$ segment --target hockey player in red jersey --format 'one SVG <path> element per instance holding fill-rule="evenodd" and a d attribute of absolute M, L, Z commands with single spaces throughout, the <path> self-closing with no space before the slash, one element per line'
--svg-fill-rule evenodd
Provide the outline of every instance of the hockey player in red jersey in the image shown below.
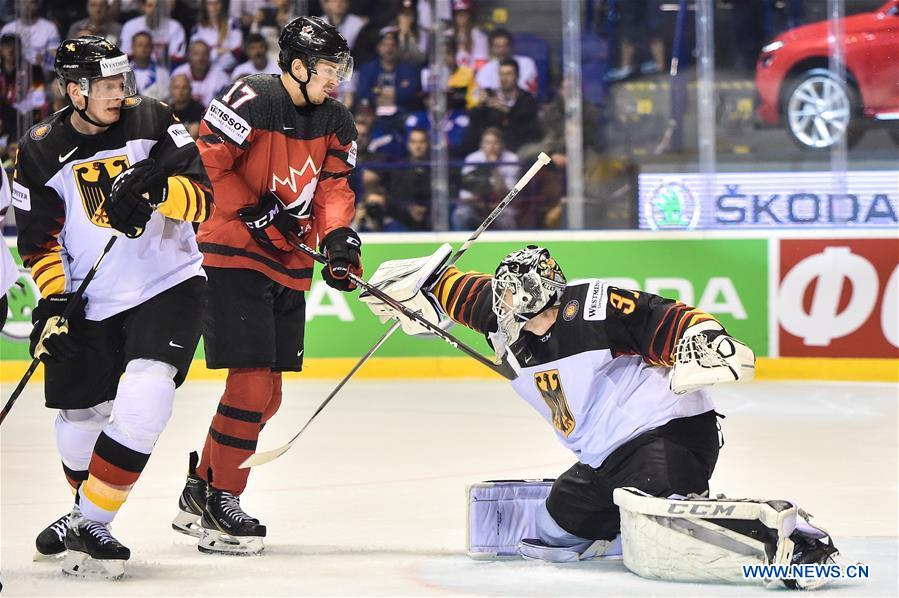
<path fill-rule="evenodd" d="M 108 527 L 139 477 L 172 411 L 176 387 L 184 381 L 199 340 L 204 277 L 193 226 L 211 211 L 211 189 L 195 143 L 166 104 L 137 94 L 127 55 L 102 37 L 85 36 L 64 41 L 56 52 L 55 65 L 58 82 L 71 104 L 30 129 L 20 142 L 13 187 L 19 252 L 40 290 L 41 298 L 33 313 L 32 354 L 43 361 L 45 405 L 57 410 L 56 439 L 66 477 L 76 495 L 74 509 L 40 533 L 35 544 L 41 554 L 68 552 L 62 569 L 69 574 L 121 577 L 131 551 L 111 535 Z M 79 302 L 74 293 L 106 247 L 111 247 Z M 60 318 L 69 302 L 77 302 L 74 314 L 62 323 Z M 123 234 L 108 246 L 115 231 Z"/>
<path fill-rule="evenodd" d="M 699 513 L 743 513 L 729 521 L 723 519 L 661 521 L 666 513 L 685 514 L 691 507 L 667 498 L 706 495 L 719 452 L 719 433 L 713 404 L 704 386 L 754 377 L 754 353 L 725 330 L 712 316 L 680 302 L 648 293 L 618 288 L 598 278 L 569 285 L 559 265 L 544 248 L 531 246 L 504 257 L 494 276 L 439 267 L 432 258 L 383 262 L 370 281 L 434 323 L 444 315 L 487 336 L 500 358 L 506 359 L 517 374 L 511 385 L 554 428 L 557 438 L 579 461 L 557 478 L 544 502 L 520 500 L 540 490 L 524 480 L 505 497 L 493 490 L 487 504 L 512 501 L 481 518 L 472 510 L 470 529 L 492 545 L 510 546 L 526 558 L 555 561 L 573 561 L 621 553 L 621 533 L 630 544 L 625 564 L 644 575 L 669 579 L 739 579 L 738 559 L 759 556 L 763 562 L 807 563 L 830 562 L 836 552 L 823 531 L 813 526 L 787 501 L 727 501 L 697 507 Z M 361 297 L 378 317 L 400 319 L 405 331 L 414 333 L 423 329 L 367 292 Z M 625 526 L 612 492 L 623 487 L 631 488 L 620 496 L 632 516 Z M 669 538 L 659 529 L 681 529 L 692 539 Z M 703 525 L 728 541 L 708 541 Z"/>
<path fill-rule="evenodd" d="M 217 198 L 215 214 L 199 230 L 198 238 L 209 280 L 209 298 L 203 330 L 208 367 L 229 369 L 226 385 L 199 459 L 192 453 L 189 474 L 172 528 L 199 537 L 200 551 L 250 554 L 262 551 L 266 527 L 241 509 L 239 499 L 246 486 L 250 469 L 238 469 L 239 464 L 254 452 L 260 430 L 280 407 L 282 371 L 301 371 L 305 315 L 304 291 L 309 290 L 313 271 L 313 260 L 293 248 L 298 239 L 312 246 L 318 238 L 329 263 L 321 273 L 328 285 L 345 292 L 354 289 L 347 273 L 361 274 L 359 236 L 349 227 L 354 214 L 354 196 L 347 179 L 356 163 L 356 130 L 351 112 L 328 95 L 353 72 L 347 43 L 334 27 L 315 17 L 299 17 L 285 26 L 279 38 L 281 75 L 251 75 L 236 82 L 209 105 L 201 125 L 198 144 Z"/>

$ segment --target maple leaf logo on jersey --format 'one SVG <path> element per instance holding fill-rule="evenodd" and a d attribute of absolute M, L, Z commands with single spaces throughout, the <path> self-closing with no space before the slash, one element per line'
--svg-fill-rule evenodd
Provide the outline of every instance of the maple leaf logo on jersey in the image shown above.
<path fill-rule="evenodd" d="M 543 399 L 551 411 L 553 426 L 567 438 L 574 429 L 576 423 L 566 399 L 562 386 L 558 369 L 535 373 L 535 383 Z"/>
<path fill-rule="evenodd" d="M 311 213 L 312 201 L 318 182 L 318 175 L 321 169 L 316 167 L 310 155 L 300 170 L 288 165 L 288 173 L 283 179 L 273 172 L 270 190 L 278 197 L 291 214 L 297 217 L 306 217 Z"/>
<path fill-rule="evenodd" d="M 102 206 L 109 194 L 114 180 L 119 174 L 129 167 L 127 156 L 121 155 L 74 164 L 72 169 L 85 211 L 91 222 L 100 227 L 109 228 L 108 218 Z"/>

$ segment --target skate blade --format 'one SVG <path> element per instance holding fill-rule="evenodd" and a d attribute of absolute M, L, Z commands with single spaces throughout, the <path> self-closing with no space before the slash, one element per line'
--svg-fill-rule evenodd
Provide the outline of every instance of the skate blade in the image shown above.
<path fill-rule="evenodd" d="M 65 558 L 68 551 L 64 550 L 60 552 L 53 554 L 45 554 L 35 551 L 33 557 L 33 562 L 55 562 L 60 561 Z"/>
<path fill-rule="evenodd" d="M 192 537 L 199 538 L 203 537 L 203 530 L 199 523 L 200 521 L 200 516 L 181 509 L 172 522 L 172 529 L 178 532 Z"/>
<path fill-rule="evenodd" d="M 74 551 L 68 551 L 62 566 L 63 573 L 69 575 L 82 578 L 97 579 L 103 578 L 105 579 L 116 580 L 120 579 L 124 576 L 125 560 L 119 559 L 115 560 L 93 559 L 86 553 Z"/>
<path fill-rule="evenodd" d="M 211 530 L 203 528 L 203 534 L 198 543 L 198 551 L 209 554 L 226 554 L 240 556 L 249 556 L 261 553 L 264 548 L 264 541 L 262 536 L 232 536 L 221 532 L 217 530 Z"/>

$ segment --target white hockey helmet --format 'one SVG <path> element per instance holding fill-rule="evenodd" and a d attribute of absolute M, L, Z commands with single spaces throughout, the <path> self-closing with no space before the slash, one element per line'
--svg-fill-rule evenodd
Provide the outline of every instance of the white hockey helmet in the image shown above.
<path fill-rule="evenodd" d="M 500 330 L 506 337 L 506 344 L 512 344 L 518 339 L 521 329 L 528 320 L 559 303 L 561 297 L 566 287 L 567 281 L 559 265 L 545 248 L 530 245 L 523 249 L 511 253 L 502 260 L 496 271 L 492 284 L 492 308 L 498 320 Z"/>

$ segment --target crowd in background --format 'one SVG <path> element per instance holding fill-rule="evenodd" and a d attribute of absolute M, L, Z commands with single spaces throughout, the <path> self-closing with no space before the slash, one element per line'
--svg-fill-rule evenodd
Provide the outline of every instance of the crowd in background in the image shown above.
<path fill-rule="evenodd" d="M 565 163 L 565 111 L 563 83 L 549 80 L 548 56 L 531 56 L 513 49 L 523 32 L 512 33 L 478 12 L 478 0 L 451 0 L 448 14 L 434 15 L 427 0 L 201 0 L 75 0 L 82 6 L 51 0 L 0 0 L 0 16 L 6 23 L 0 32 L 0 156 L 8 169 L 14 159 L 16 140 L 28 127 L 66 104 L 53 78 L 53 57 L 60 40 L 87 34 L 100 35 L 119 45 L 130 57 L 140 93 L 167 101 L 195 137 L 206 105 L 221 90 L 240 77 L 257 73 L 279 73 L 277 40 L 281 27 L 295 17 L 296 4 L 334 24 L 348 41 L 355 63 L 354 77 L 339 88 L 337 98 L 352 110 L 357 121 L 359 165 L 352 183 L 359 199 L 356 225 L 360 231 L 431 230 L 431 120 L 429 111 L 433 88 L 446 91 L 447 118 L 443 129 L 451 162 L 451 229 L 468 230 L 476 226 L 517 180 L 521 164 L 530 165 L 541 150 L 551 155 L 552 162 L 529 192 L 528 198 L 505 211 L 494 228 L 553 228 L 561 225 Z M 664 70 L 666 57 L 663 42 L 656 33 L 639 42 L 649 49 L 640 53 L 637 38 L 622 38 L 620 66 L 606 72 L 606 83 Z M 595 151 L 596 105 L 588 102 L 583 105 L 585 151 Z M 638 29 L 640 17 L 610 2 L 604 10 Z M 431 69 L 428 64 L 433 39 L 442 40 L 444 67 Z"/>

